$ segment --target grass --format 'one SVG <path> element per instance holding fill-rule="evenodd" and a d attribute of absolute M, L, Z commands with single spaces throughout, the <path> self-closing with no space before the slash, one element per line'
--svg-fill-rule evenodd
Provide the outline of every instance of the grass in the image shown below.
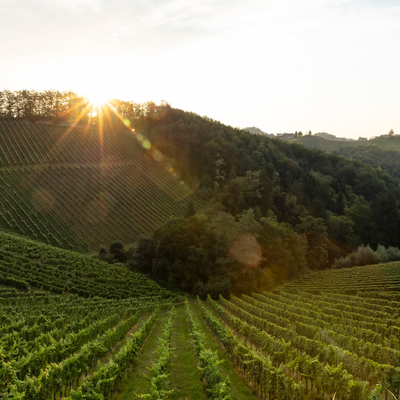
<path fill-rule="evenodd" d="M 174 390 L 172 394 L 167 397 L 173 400 L 205 399 L 205 396 L 195 358 L 194 353 L 191 347 L 191 340 L 185 317 L 184 306 L 181 305 L 175 308 L 177 312 L 172 340 L 171 342 L 173 349 L 169 371 L 169 384 L 165 390 Z M 136 394 L 143 394 L 147 392 L 149 388 L 148 380 L 145 377 L 151 372 L 146 369 L 150 366 L 157 355 L 156 350 L 159 338 L 168 316 L 166 314 L 160 316 L 152 333 L 142 350 L 137 361 L 123 379 L 119 386 L 121 388 L 113 397 L 113 399 L 124 400 L 130 400 L 138 398 Z"/>
<path fill-rule="evenodd" d="M 221 348 L 212 334 L 202 317 L 198 308 L 195 304 L 191 304 L 192 311 L 199 327 L 204 334 L 205 346 L 213 351 L 217 351 L 218 358 L 223 361 L 220 366 L 220 372 L 225 376 L 229 377 L 231 384 L 231 395 L 233 400 L 256 400 L 257 398 L 253 393 L 252 389 L 247 384 L 238 374 L 229 360 L 227 355 Z"/>
<path fill-rule="evenodd" d="M 192 346 L 183 305 L 176 306 L 177 312 L 172 340 L 173 349 L 169 371 L 169 383 L 166 390 L 173 390 L 172 394 L 167 397 L 171 400 L 206 400 L 206 396 L 200 376 Z M 157 355 L 156 351 L 158 340 L 169 314 L 163 314 L 159 318 L 151 335 L 143 347 L 138 359 L 133 365 L 120 383 L 118 392 L 113 396 L 113 400 L 127 400 L 138 399 L 137 395 L 146 393 L 149 389 L 149 384 L 146 376 L 150 373 L 148 369 Z M 233 400 L 257 400 L 251 389 L 236 371 L 226 355 L 219 345 L 201 316 L 196 304 L 190 304 L 197 323 L 204 334 L 206 347 L 217 352 L 219 359 L 223 361 L 220 365 L 220 372 L 225 376 L 229 377 L 231 384 L 231 394 Z"/>
<path fill-rule="evenodd" d="M 161 314 L 158 319 L 154 328 L 148 339 L 144 345 L 138 358 L 119 385 L 120 391 L 119 389 L 112 399 L 127 400 L 138 398 L 137 394 L 143 394 L 149 392 L 149 383 L 146 377 L 151 373 L 147 368 L 150 367 L 153 361 L 157 356 L 156 351 L 159 337 L 160 337 L 165 323 L 168 318 L 169 314 Z"/>
<path fill-rule="evenodd" d="M 172 339 L 172 345 L 174 348 L 169 372 L 170 374 L 169 378 L 170 382 L 169 389 L 174 389 L 174 391 L 168 398 L 172 400 L 201 399 L 205 399 L 205 396 L 195 358 L 191 345 L 191 339 L 187 324 L 183 305 L 176 307 L 177 313 L 175 329 Z"/>

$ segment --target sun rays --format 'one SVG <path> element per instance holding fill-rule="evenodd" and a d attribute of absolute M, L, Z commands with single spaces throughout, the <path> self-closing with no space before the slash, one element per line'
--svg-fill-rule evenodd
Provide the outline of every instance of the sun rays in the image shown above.
<path fill-rule="evenodd" d="M 89 135 L 94 135 L 98 134 L 98 164 L 110 164 L 110 159 L 105 148 L 105 136 L 107 131 L 121 131 L 121 128 L 132 135 L 137 141 L 140 146 L 145 150 L 146 158 L 147 162 L 155 162 L 161 166 L 172 178 L 180 180 L 180 184 L 185 186 L 189 191 L 181 195 L 181 200 L 190 197 L 198 188 L 200 183 L 193 185 L 189 185 L 179 178 L 178 174 L 172 169 L 169 158 L 163 155 L 161 149 L 165 144 L 165 137 L 160 141 L 156 138 L 155 144 L 143 133 L 135 130 L 133 126 L 134 121 L 130 120 L 119 111 L 120 106 L 118 100 L 108 100 L 103 96 L 99 94 L 89 98 L 85 96 L 80 97 L 68 110 L 58 115 L 62 120 L 63 125 L 68 120 L 68 125 L 65 130 L 54 143 L 47 153 L 53 160 L 56 160 L 70 140 L 70 135 L 81 135 L 84 139 Z M 152 103 L 152 108 L 146 111 L 151 118 L 155 120 L 159 120 L 165 117 L 167 111 L 163 104 L 159 107 Z"/>

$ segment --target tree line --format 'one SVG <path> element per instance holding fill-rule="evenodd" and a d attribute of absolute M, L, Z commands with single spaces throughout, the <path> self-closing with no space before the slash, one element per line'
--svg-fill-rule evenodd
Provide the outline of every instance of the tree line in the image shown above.
<path fill-rule="evenodd" d="M 93 110 L 89 103 L 89 99 L 70 90 L 64 91 L 52 90 L 54 89 L 44 91 L 28 90 L 11 91 L 6 89 L 0 92 L 0 117 L 13 118 L 29 118 L 33 117 L 40 118 L 46 118 L 59 117 L 68 115 L 69 118 L 78 116 L 80 113 L 84 113 L 86 119 L 90 116 Z M 86 111 L 83 110 L 88 107 Z"/>
<path fill-rule="evenodd" d="M 8 118 L 27 119 L 32 121 L 44 119 L 56 121 L 61 120 L 71 122 L 78 118 L 83 122 L 89 121 L 93 124 L 99 124 L 99 118 L 98 107 L 92 104 L 89 98 L 84 95 L 81 95 L 71 90 L 60 91 L 53 89 L 43 91 L 31 90 L 21 90 L 13 91 L 5 89 L 0 92 L 0 118 Z M 164 109 L 167 103 L 163 102 L 157 107 L 155 103 L 150 101 L 145 103 L 136 103 L 132 101 L 124 101 L 116 99 L 110 99 L 105 104 L 101 106 L 102 111 L 108 115 L 103 118 L 102 125 L 119 130 L 126 127 L 120 120 L 120 116 L 134 120 L 138 124 L 146 125 L 146 119 L 157 119 Z M 118 109 L 119 115 L 114 112 L 115 108 Z"/>

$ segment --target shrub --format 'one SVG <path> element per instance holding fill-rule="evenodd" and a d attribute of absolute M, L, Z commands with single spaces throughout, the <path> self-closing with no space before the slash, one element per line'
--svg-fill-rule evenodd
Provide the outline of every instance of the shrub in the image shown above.
<path fill-rule="evenodd" d="M 122 263 L 126 261 L 126 256 L 124 251 L 124 247 L 121 241 L 114 241 L 114 242 L 110 244 L 110 246 L 109 253 L 114 255 L 116 262 L 122 262 Z"/>
<path fill-rule="evenodd" d="M 353 265 L 357 266 L 361 266 L 375 264 L 378 262 L 375 256 L 373 251 L 369 245 L 366 246 L 362 245 L 360 246 L 359 246 L 355 253 L 354 261 Z"/>
<path fill-rule="evenodd" d="M 399 261 L 400 259 L 400 249 L 397 247 L 389 247 L 387 248 L 387 252 L 388 260 L 386 261 Z"/>
<path fill-rule="evenodd" d="M 106 247 L 104 245 L 100 245 L 99 250 L 99 256 L 104 255 L 108 253 Z"/>
<path fill-rule="evenodd" d="M 350 258 L 351 257 L 342 257 L 335 259 L 335 260 L 333 264 L 333 268 L 337 269 L 348 268 L 352 267 L 352 262 Z"/>
<path fill-rule="evenodd" d="M 386 249 L 383 245 L 378 245 L 377 249 L 374 253 L 375 256 L 378 262 L 381 263 L 389 261 L 388 253 Z"/>

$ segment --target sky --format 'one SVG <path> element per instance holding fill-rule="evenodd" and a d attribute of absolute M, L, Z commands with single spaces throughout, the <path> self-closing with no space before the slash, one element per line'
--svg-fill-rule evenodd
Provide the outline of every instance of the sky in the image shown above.
<path fill-rule="evenodd" d="M 400 0 L 245 0 L 0 0 L 0 90 L 45 89 L 71 90 L 98 99 L 116 98 L 138 102 L 166 100 L 173 107 L 204 115 L 232 126 L 241 128 L 255 126 L 269 133 L 302 131 L 327 132 L 337 136 L 354 138 L 378 136 L 392 130 L 400 135 Z"/>

